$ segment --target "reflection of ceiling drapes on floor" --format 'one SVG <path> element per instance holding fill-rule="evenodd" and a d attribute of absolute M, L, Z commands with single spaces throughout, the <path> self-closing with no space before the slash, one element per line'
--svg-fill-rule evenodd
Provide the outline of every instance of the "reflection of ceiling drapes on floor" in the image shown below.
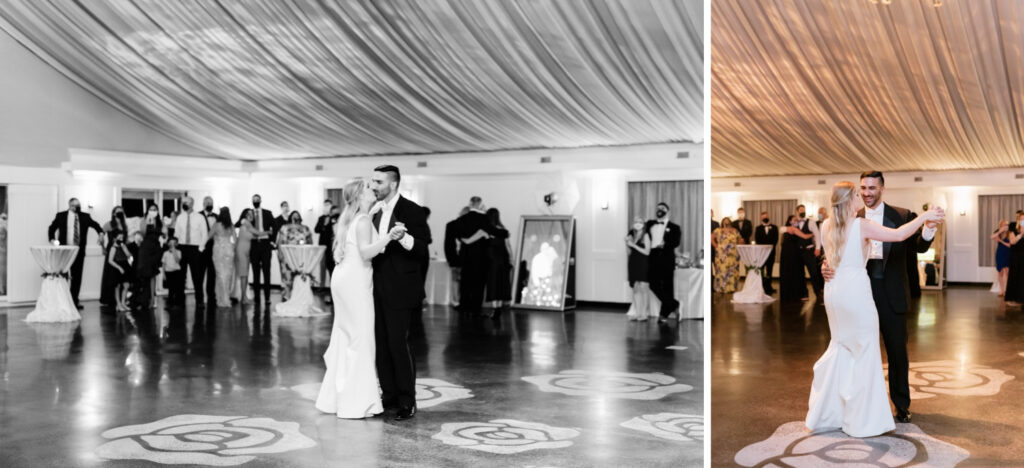
<path fill-rule="evenodd" d="M 401 0 L 382 2 L 363 0 L 318 1 L 312 0 L 68 1 L 0 0 L 0 26 L 65 73 L 126 113 L 181 140 L 226 157 L 252 159 L 637 144 L 702 140 L 703 112 L 703 2 L 696 0 L 612 0 L 590 1 L 524 0 Z"/>
<path fill-rule="evenodd" d="M 885 7 L 865 0 L 835 1 L 805 0 L 755 1 L 719 0 L 712 2 L 712 172 L 714 176 L 738 176 L 860 172 L 868 167 L 886 170 L 939 170 L 1024 166 L 1024 2 L 997 0 L 949 0 L 936 9 L 930 0 L 901 0 Z"/>

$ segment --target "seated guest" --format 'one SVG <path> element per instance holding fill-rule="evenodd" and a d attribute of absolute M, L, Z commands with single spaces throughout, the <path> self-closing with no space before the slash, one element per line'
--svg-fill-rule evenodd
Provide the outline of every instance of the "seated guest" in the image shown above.
<path fill-rule="evenodd" d="M 70 268 L 70 292 L 76 307 L 82 309 L 79 299 L 84 261 L 86 248 L 88 244 L 88 230 L 92 227 L 99 235 L 99 244 L 103 246 L 104 233 L 101 226 L 91 218 L 90 214 L 81 212 L 81 202 L 76 198 L 71 198 L 68 204 L 69 210 L 58 212 L 48 229 L 48 239 L 60 245 L 75 245 L 79 247 L 76 257 Z"/>

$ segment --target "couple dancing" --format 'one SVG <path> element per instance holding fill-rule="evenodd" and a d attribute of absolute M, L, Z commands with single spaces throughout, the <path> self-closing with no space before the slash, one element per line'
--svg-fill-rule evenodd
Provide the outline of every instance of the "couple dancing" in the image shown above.
<path fill-rule="evenodd" d="M 821 226 L 826 262 L 822 269 L 826 282 L 824 299 L 831 337 L 828 348 L 814 366 L 814 374 L 805 426 L 814 432 L 838 429 L 853 437 L 871 437 L 895 430 L 895 424 L 886 396 L 879 343 L 879 330 L 883 338 L 889 364 L 889 395 L 896 409 L 895 419 L 903 423 L 910 422 L 906 314 L 909 298 L 906 262 L 908 249 L 926 252 L 945 213 L 937 206 L 917 217 L 907 210 L 883 204 L 884 178 L 882 172 L 872 171 L 861 174 L 859 192 L 865 207 L 858 210 L 855 204 L 858 189 L 852 182 L 844 181 L 836 183 L 831 192 L 831 215 Z"/>
<path fill-rule="evenodd" d="M 334 320 L 329 346 L 325 353 L 326 371 L 315 405 L 320 411 L 336 414 L 338 418 L 359 419 L 381 414 L 386 410 L 396 410 L 395 420 L 411 419 L 416 413 L 415 386 L 415 366 L 409 349 L 407 337 L 412 316 L 421 308 L 424 297 L 422 265 L 426 262 L 430 240 L 424 211 L 419 205 L 398 195 L 401 174 L 395 166 L 379 166 L 368 181 L 359 178 L 350 182 L 343 189 L 344 210 L 337 222 L 333 250 L 336 263 L 331 280 L 331 291 L 334 304 Z"/>

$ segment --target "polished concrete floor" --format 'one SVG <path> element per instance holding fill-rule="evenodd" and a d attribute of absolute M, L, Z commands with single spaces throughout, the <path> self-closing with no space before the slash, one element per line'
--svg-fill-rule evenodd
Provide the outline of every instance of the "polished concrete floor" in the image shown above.
<path fill-rule="evenodd" d="M 191 302 L 182 312 L 164 310 L 119 317 L 101 313 L 97 303 L 88 301 L 80 324 L 28 324 L 23 321 L 30 307 L 0 309 L 0 467 L 96 466 L 128 467 L 170 464 L 229 466 L 609 466 L 703 466 L 703 321 L 686 321 L 668 326 L 626 321 L 623 311 L 581 310 L 570 314 L 508 310 L 497 319 L 463 316 L 447 307 L 431 306 L 424 311 L 422 333 L 412 340 L 417 367 L 419 412 L 411 421 L 397 422 L 387 417 L 347 421 L 317 411 L 312 405 L 324 367 L 322 356 L 328 344 L 332 318 L 277 318 L 251 306 L 197 313 Z"/>
<path fill-rule="evenodd" d="M 819 301 L 775 303 L 763 305 L 731 304 L 729 295 L 715 295 L 712 308 L 711 353 L 712 405 L 711 461 L 714 466 L 838 466 L 859 461 L 858 466 L 1024 466 L 1024 352 L 1024 311 L 1003 306 L 1000 300 L 985 288 L 954 286 L 942 291 L 925 291 L 908 316 L 913 421 L 909 424 L 898 424 L 895 433 L 868 439 L 849 439 L 839 432 L 810 436 L 803 427 L 814 363 L 828 346 L 829 332 L 824 307 Z"/>

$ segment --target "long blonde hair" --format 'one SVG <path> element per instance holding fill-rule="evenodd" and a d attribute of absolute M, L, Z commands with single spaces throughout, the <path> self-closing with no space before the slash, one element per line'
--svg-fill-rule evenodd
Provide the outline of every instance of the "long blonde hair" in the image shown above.
<path fill-rule="evenodd" d="M 333 253 L 336 261 L 340 262 L 344 255 L 344 247 L 347 235 L 348 227 L 353 219 L 362 211 L 359 200 L 366 186 L 366 181 L 361 178 L 356 178 L 346 184 L 342 191 L 342 196 L 345 207 L 336 224 L 333 245 Z"/>
<path fill-rule="evenodd" d="M 853 202 L 856 186 L 850 181 L 840 181 L 833 186 L 831 197 L 831 224 L 825 237 L 826 249 L 826 258 L 831 268 L 837 268 L 840 264 L 848 233 L 847 217 L 850 207 Z"/>

